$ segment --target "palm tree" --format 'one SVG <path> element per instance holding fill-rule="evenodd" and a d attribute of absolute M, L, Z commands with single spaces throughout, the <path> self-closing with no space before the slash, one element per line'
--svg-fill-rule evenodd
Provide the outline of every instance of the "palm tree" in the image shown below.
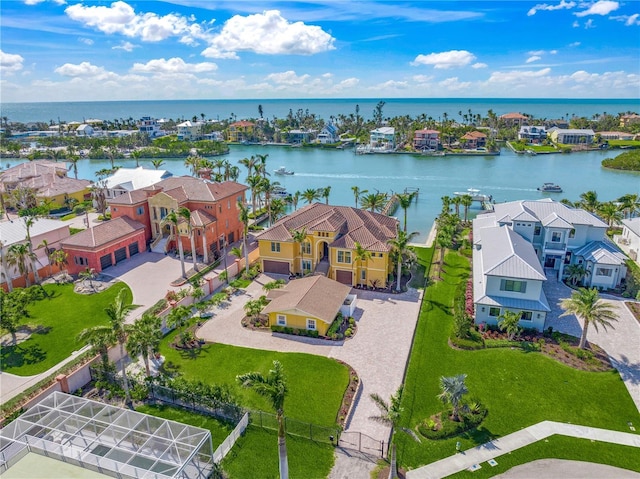
<path fill-rule="evenodd" d="M 161 324 L 161 319 L 156 315 L 149 313 L 144 313 L 142 317 L 137 320 L 129 328 L 129 333 L 126 344 L 126 348 L 130 356 L 136 356 L 141 355 L 144 361 L 147 377 L 151 376 L 149 360 L 149 356 L 157 350 L 160 341 L 162 337 Z"/>
<path fill-rule="evenodd" d="M 587 274 L 587 270 L 585 268 L 582 264 L 570 264 L 564 269 L 567 274 L 567 280 L 571 282 L 571 284 L 575 286 L 578 282 L 585 278 Z"/>
<path fill-rule="evenodd" d="M 256 173 L 262 175 L 263 179 L 265 179 L 268 174 L 266 170 L 266 161 L 269 155 L 267 154 L 256 154 L 256 163 L 254 166 Z"/>
<path fill-rule="evenodd" d="M 584 209 L 589 212 L 594 213 L 598 210 L 599 206 L 598 196 L 596 191 L 591 190 L 580 194 L 580 200 L 579 205 Z"/>
<path fill-rule="evenodd" d="M 195 233 L 191 223 L 191 211 L 185 207 L 181 207 L 178 211 L 178 216 L 185 220 L 187 228 L 188 235 L 190 239 L 191 248 L 192 260 L 194 271 L 198 271 L 195 242 Z"/>
<path fill-rule="evenodd" d="M 579 349 L 585 349 L 587 336 L 588 327 L 592 322 L 597 332 L 600 325 L 606 330 L 608 326 L 613 329 L 611 322 L 618 320 L 616 313 L 611 309 L 613 305 L 609 303 L 600 301 L 598 290 L 594 287 L 589 289 L 585 288 L 580 288 L 572 293 L 571 297 L 563 299 L 558 305 L 565 311 L 559 317 L 574 315 L 582 319 L 584 323 L 579 345 Z"/>
<path fill-rule="evenodd" d="M 80 159 L 80 156 L 76 155 L 70 155 L 67 159 L 68 162 L 71 163 L 71 166 L 73 170 L 75 179 L 78 179 L 78 163 Z"/>
<path fill-rule="evenodd" d="M 282 364 L 278 360 L 273 360 L 273 367 L 266 376 L 258 372 L 253 372 L 239 375 L 235 378 L 243 387 L 250 388 L 260 395 L 267 398 L 276 412 L 278 424 L 278 438 L 280 479 L 289 479 L 285 433 L 284 410 L 284 402 L 288 392 L 287 383 Z"/>
<path fill-rule="evenodd" d="M 307 204 L 310 204 L 319 199 L 320 197 L 319 191 L 316 189 L 310 188 L 305 190 L 305 191 L 301 193 L 301 197 L 305 200 Z"/>
<path fill-rule="evenodd" d="M 304 243 L 306 239 L 306 228 L 303 227 L 302 229 L 292 231 L 291 234 L 293 241 L 300 244 L 301 262 L 301 266 L 300 270 L 304 276 Z"/>
<path fill-rule="evenodd" d="M 462 197 L 458 196 L 456 196 L 452 198 L 451 202 L 454 206 L 455 210 L 455 213 L 458 218 L 460 217 L 460 207 L 462 203 Z"/>
<path fill-rule="evenodd" d="M 151 162 L 155 169 L 157 170 L 164 164 L 164 160 L 160 159 L 152 159 Z"/>
<path fill-rule="evenodd" d="M 252 212 L 255 218 L 257 217 L 256 202 L 256 197 L 262 183 L 262 177 L 258 175 L 254 175 L 247 178 L 247 186 L 249 186 L 251 194 Z"/>
<path fill-rule="evenodd" d="M 364 209 L 368 209 L 372 212 L 380 212 L 384 207 L 386 200 L 386 194 L 378 192 L 376 193 L 370 193 L 361 197 L 361 207 Z"/>
<path fill-rule="evenodd" d="M 361 275 L 358 275 L 358 270 L 355 265 L 359 265 L 362 271 L 362 262 L 367 261 L 372 257 L 372 253 L 361 245 L 359 242 L 355 242 L 354 247 L 353 263 L 354 267 L 354 283 L 361 283 Z"/>
<path fill-rule="evenodd" d="M 499 317 L 498 325 L 501 331 L 506 331 L 509 337 L 509 340 L 513 340 L 515 336 L 517 336 L 521 330 L 519 323 L 523 312 L 516 312 L 505 309 Z"/>
<path fill-rule="evenodd" d="M 128 328 L 125 322 L 128 313 L 136 307 L 131 304 L 127 304 L 124 296 L 125 290 L 123 289 L 118 294 L 114 300 L 105 310 L 109 319 L 114 338 L 118 343 L 120 348 L 121 366 L 121 373 L 123 377 L 123 386 L 125 394 L 125 399 L 127 404 L 131 404 L 131 400 L 128 381 L 126 375 L 124 356 L 125 356 L 124 349 L 126 341 Z"/>
<path fill-rule="evenodd" d="M 391 428 L 391 452 L 390 469 L 388 479 L 394 479 L 398 477 L 396 453 L 396 445 L 394 439 L 395 433 L 399 426 L 399 423 L 403 409 L 401 406 L 403 387 L 402 384 L 398 389 L 395 394 L 391 396 L 388 403 L 376 393 L 372 393 L 370 397 L 379 409 L 381 414 L 376 416 L 371 416 L 368 418 Z"/>
<path fill-rule="evenodd" d="M 621 222 L 623 218 L 623 213 L 621 209 L 613 202 L 609 201 L 600 204 L 597 211 L 598 215 L 608 224 L 610 228 L 617 224 Z"/>
<path fill-rule="evenodd" d="M 355 202 L 355 207 L 358 208 L 358 203 L 361 196 L 369 192 L 367 191 L 369 190 L 362 190 L 357 186 L 352 186 L 351 188 L 354 194 Z"/>
<path fill-rule="evenodd" d="M 197 172 L 200 167 L 201 159 L 199 156 L 195 155 L 190 155 L 185 159 L 184 164 L 186 167 L 190 168 L 192 176 L 197 176 Z"/>
<path fill-rule="evenodd" d="M 625 217 L 631 218 L 640 212 L 640 195 L 636 194 L 626 194 L 617 199 L 620 204 L 621 209 L 624 211 Z"/>
<path fill-rule="evenodd" d="M 136 163 L 136 167 L 139 167 L 139 160 L 141 156 L 141 152 L 139 150 L 135 150 L 131 152 L 130 157 L 134 159 Z"/>
<path fill-rule="evenodd" d="M 29 254 L 29 258 L 31 262 L 31 266 L 34 276 L 34 280 L 35 284 L 39 284 L 40 280 L 37 269 L 36 262 L 37 258 L 33 251 L 33 246 L 30 231 L 36 220 L 36 216 L 29 215 L 24 217 L 24 223 L 26 231 L 26 244 L 28 248 Z"/>
<path fill-rule="evenodd" d="M 239 260 L 242 259 L 243 255 L 243 245 L 240 245 L 240 247 L 232 247 L 230 250 L 230 254 L 235 257 Z"/>
<path fill-rule="evenodd" d="M 320 188 L 320 193 L 323 198 L 325 198 L 325 204 L 329 205 L 329 199 L 331 188 L 331 186 L 326 186 L 328 187 Z"/>
<path fill-rule="evenodd" d="M 396 263 L 397 272 L 396 273 L 396 290 L 401 292 L 401 287 L 402 267 L 404 263 L 415 258 L 415 254 L 408 246 L 409 243 L 419 232 L 413 232 L 409 234 L 403 231 L 398 230 L 396 239 L 390 239 L 387 243 L 391 248 L 391 253 Z"/>
<path fill-rule="evenodd" d="M 100 355 L 104 371 L 106 371 L 109 362 L 108 351 L 109 347 L 116 342 L 113 329 L 108 326 L 97 326 L 83 329 L 77 336 L 77 341 L 91 346 L 94 351 Z"/>
<path fill-rule="evenodd" d="M 412 201 L 416 194 L 415 192 L 410 193 L 397 194 L 399 205 L 403 210 L 404 214 L 404 223 L 403 230 L 406 234 L 407 228 L 407 211 Z"/>
<path fill-rule="evenodd" d="M 182 244 L 181 240 L 180 242 L 178 227 L 179 217 L 174 210 L 165 216 L 165 217 L 160 224 L 170 224 L 172 236 L 174 237 L 177 243 L 181 265 L 182 276 L 186 278 L 186 274 L 184 262 L 184 254 Z"/>
<path fill-rule="evenodd" d="M 444 404 L 450 404 L 452 407 L 452 419 L 455 421 L 460 421 L 459 413 L 462 403 L 462 397 L 469 392 L 465 384 L 466 374 L 461 374 L 450 377 L 440 377 L 440 384 L 441 392 L 437 397 L 442 400 Z"/>
<path fill-rule="evenodd" d="M 472 205 L 473 201 L 473 199 L 471 195 L 466 194 L 461 196 L 461 203 L 464 208 L 464 222 L 467 223 L 468 221 L 468 213 L 469 209 Z"/>
<path fill-rule="evenodd" d="M 8 249 L 7 260 L 8 264 L 17 268 L 20 275 L 24 276 L 26 287 L 30 287 L 31 285 L 29 274 L 30 268 L 28 264 L 30 257 L 30 253 L 26 244 L 22 243 L 14 243 Z M 11 279 L 7 278 L 9 282 Z"/>
<path fill-rule="evenodd" d="M 4 249 L 5 245 L 0 238 L 0 284 L 3 276 L 5 281 L 6 281 L 8 292 L 13 292 L 13 286 L 11 278 L 10 278 L 8 270 L 7 257 L 4 253 Z M 2 194 L 0 191 L 0 198 Z"/>
<path fill-rule="evenodd" d="M 445 214 L 449 214 L 450 212 L 450 207 L 452 202 L 452 198 L 450 196 L 444 195 L 446 196 L 441 197 L 442 205 L 442 213 Z"/>
<path fill-rule="evenodd" d="M 285 215 L 286 209 L 286 205 L 285 201 L 281 198 L 275 198 L 270 201 L 270 224 L 272 224 Z"/>
<path fill-rule="evenodd" d="M 254 156 L 249 157 L 251 158 L 246 158 L 246 157 L 240 160 L 238 162 L 247 168 L 247 178 L 251 177 L 253 172 L 254 167 L 256 163 L 256 160 Z"/>
<path fill-rule="evenodd" d="M 301 193 L 300 191 L 296 191 L 291 197 L 291 202 L 293 206 L 295 212 L 296 209 L 297 211 L 298 204 L 302 194 Z"/>
<path fill-rule="evenodd" d="M 239 218 L 243 226 L 243 248 L 245 259 L 245 273 L 248 274 L 249 272 L 249 264 L 248 251 L 247 240 L 249 224 L 249 210 L 248 206 L 242 201 L 238 201 L 237 205 L 239 212 Z"/>

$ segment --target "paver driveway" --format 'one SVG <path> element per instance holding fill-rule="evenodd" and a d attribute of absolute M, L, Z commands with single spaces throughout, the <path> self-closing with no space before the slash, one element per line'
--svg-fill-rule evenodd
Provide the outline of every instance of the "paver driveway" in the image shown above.
<path fill-rule="evenodd" d="M 419 312 L 421 293 L 415 290 L 396 295 L 357 290 L 358 300 L 355 316 L 358 326 L 357 333 L 353 338 L 346 341 L 337 342 L 247 330 L 240 323 L 245 314 L 243 308 L 247 300 L 264 294 L 261 285 L 273 279 L 262 274 L 247 289 L 246 294 L 234 298 L 230 306 L 222 310 L 217 310 L 216 315 L 199 329 L 198 336 L 208 341 L 252 348 L 285 352 L 301 352 L 320 355 L 341 360 L 352 366 L 359 375 L 363 390 L 346 431 L 358 431 L 380 440 L 388 441 L 390 429 L 369 419 L 373 415 L 378 415 L 379 411 L 370 398 L 370 393 L 376 393 L 387 400 L 402 382 Z"/>

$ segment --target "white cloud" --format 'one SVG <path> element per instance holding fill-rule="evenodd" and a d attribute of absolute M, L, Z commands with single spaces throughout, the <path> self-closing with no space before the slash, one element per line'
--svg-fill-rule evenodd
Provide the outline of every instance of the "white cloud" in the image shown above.
<path fill-rule="evenodd" d="M 378 91 L 401 90 L 406 90 L 410 87 L 409 83 L 405 81 L 400 81 L 390 80 L 385 82 L 374 85 L 369 88 L 369 90 Z"/>
<path fill-rule="evenodd" d="M 478 69 L 487 68 L 488 66 L 488 64 L 480 62 L 477 62 L 473 64 L 470 66 L 474 69 Z"/>
<path fill-rule="evenodd" d="M 526 63 L 530 63 L 541 60 L 543 58 L 540 56 L 535 55 L 530 57 L 526 60 Z"/>
<path fill-rule="evenodd" d="M 580 27 L 580 23 L 578 21 L 574 21 L 572 24 L 573 29 L 574 28 L 578 28 Z"/>
<path fill-rule="evenodd" d="M 62 66 L 55 69 L 54 71 L 62 76 L 75 77 L 90 77 L 103 76 L 109 73 L 104 68 L 93 65 L 89 62 L 83 62 L 79 64 L 75 64 L 67 63 Z"/>
<path fill-rule="evenodd" d="M 590 15 L 598 15 L 605 16 L 619 8 L 619 2 L 615 1 L 607 0 L 599 0 L 584 11 L 574 13 L 577 17 L 582 17 Z"/>
<path fill-rule="evenodd" d="M 336 89 L 340 90 L 345 89 L 352 88 L 356 86 L 360 83 L 360 79 L 353 77 L 343 80 L 337 85 Z"/>
<path fill-rule="evenodd" d="M 431 82 L 434 78 L 433 76 L 421 75 L 415 75 L 410 78 L 415 82 L 418 83 L 426 83 Z"/>
<path fill-rule="evenodd" d="M 135 47 L 136 49 L 136 46 L 128 41 L 124 41 L 119 45 L 112 47 L 112 49 L 120 49 L 124 50 L 128 52 L 132 52 Z"/>
<path fill-rule="evenodd" d="M 498 83 L 503 84 L 518 83 L 524 81 L 530 81 L 533 79 L 539 79 L 548 76 L 551 71 L 551 68 L 546 68 L 536 71 L 524 71 L 520 70 L 505 72 L 497 71 L 492 73 L 488 81 L 490 83 Z"/>
<path fill-rule="evenodd" d="M 151 60 L 145 64 L 141 63 L 135 63 L 131 69 L 132 72 L 139 73 L 158 73 L 162 74 L 187 73 L 198 73 L 214 71 L 218 68 L 216 64 L 211 62 L 193 63 L 186 63 L 181 58 L 176 57 L 166 60 L 163 58 Z"/>
<path fill-rule="evenodd" d="M 468 89 L 472 84 L 471 82 L 462 82 L 456 77 L 452 77 L 439 82 L 438 85 L 442 88 L 448 91 L 459 91 Z"/>
<path fill-rule="evenodd" d="M 577 47 L 581 45 L 581 42 L 573 42 L 568 45 L 570 47 Z"/>
<path fill-rule="evenodd" d="M 419 54 L 411 64 L 412 66 L 424 65 L 434 65 L 434 68 L 439 69 L 446 69 L 454 67 L 462 67 L 468 65 L 476 59 L 475 55 L 465 50 L 452 50 L 447 52 L 433 53 L 427 55 Z"/>
<path fill-rule="evenodd" d="M 285 71 L 287 72 L 275 73 L 270 74 L 264 79 L 274 83 L 278 85 L 289 85 L 291 86 L 304 84 L 310 77 L 310 75 L 306 74 L 299 76 L 293 71 Z"/>
<path fill-rule="evenodd" d="M 595 23 L 594 25 L 593 19 L 588 19 L 585 23 L 584 28 L 586 29 L 595 28 Z"/>
<path fill-rule="evenodd" d="M 5 53 L 4 51 L 0 50 L 0 73 L 5 74 L 14 73 L 22 70 L 23 66 L 24 59 L 21 55 Z"/>
<path fill-rule="evenodd" d="M 88 38 L 87 38 L 82 37 L 78 39 L 79 41 L 80 42 L 90 46 L 94 44 L 94 42 L 92 39 Z"/>
<path fill-rule="evenodd" d="M 625 15 L 615 16 L 611 16 L 610 19 L 613 20 L 620 21 L 625 23 L 625 26 L 636 26 L 640 25 L 640 14 L 634 14 L 629 16 Z"/>
<path fill-rule="evenodd" d="M 566 2 L 565 0 L 561 0 L 561 1 L 558 5 L 540 4 L 536 5 L 529 10 L 527 14 L 529 16 L 533 16 L 539 11 L 552 11 L 564 9 L 571 9 L 575 7 L 576 3 L 572 1 Z"/>
<path fill-rule="evenodd" d="M 194 19 L 171 13 L 164 16 L 159 16 L 154 13 L 143 13 L 137 14 L 130 5 L 122 1 L 117 1 L 108 6 L 86 6 L 82 4 L 76 4 L 68 7 L 64 10 L 68 17 L 87 26 L 95 28 L 107 34 L 119 34 L 149 42 L 158 42 L 173 36 L 180 37 L 181 43 L 194 44 L 197 39 L 205 39 L 209 36 L 199 25 L 192 23 Z"/>
<path fill-rule="evenodd" d="M 290 23 L 276 10 L 270 10 L 263 13 L 246 16 L 237 15 L 226 21 L 221 31 L 209 41 L 209 47 L 202 52 L 205 57 L 220 58 L 237 58 L 237 52 L 244 51 L 250 51 L 260 54 L 287 54 L 310 55 L 335 49 L 333 44 L 335 40 L 331 35 L 323 31 L 321 27 L 308 25 L 301 22 Z"/>

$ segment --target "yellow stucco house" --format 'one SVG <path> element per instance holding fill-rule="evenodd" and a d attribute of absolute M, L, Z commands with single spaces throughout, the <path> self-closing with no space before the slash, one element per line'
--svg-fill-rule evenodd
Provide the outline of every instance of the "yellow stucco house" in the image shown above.
<path fill-rule="evenodd" d="M 320 275 L 315 275 L 291 281 L 281 289 L 269 291 L 267 297 L 270 301 L 261 313 L 269 316 L 269 326 L 273 325 L 315 331 L 322 336 L 326 336 L 327 331 L 341 309 L 351 290 L 349 286 L 341 284 Z"/>
<path fill-rule="evenodd" d="M 269 273 L 285 274 L 320 273 L 341 283 L 351 286 L 361 285 L 381 287 L 385 287 L 393 270 L 388 241 L 397 237 L 398 219 L 352 207 L 327 205 L 319 203 L 313 203 L 302 208 L 281 219 L 268 229 L 257 235 L 262 271 Z M 357 244 L 369 254 L 367 259 L 359 259 L 356 253 Z M 295 241 L 297 233 L 304 234 L 304 241 Z"/>
<path fill-rule="evenodd" d="M 229 125 L 228 130 L 228 140 L 231 142 L 241 142 L 255 139 L 254 138 L 255 123 L 243 120 L 235 122 Z"/>

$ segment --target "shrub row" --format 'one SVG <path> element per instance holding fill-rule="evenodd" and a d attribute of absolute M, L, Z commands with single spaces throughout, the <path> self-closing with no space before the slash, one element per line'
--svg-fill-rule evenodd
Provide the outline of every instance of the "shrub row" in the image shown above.
<path fill-rule="evenodd" d="M 312 337 L 317 338 L 319 337 L 319 332 L 316 330 L 310 330 L 295 328 L 288 327 L 284 326 L 272 325 L 271 328 L 272 331 L 275 332 L 300 336 Z"/>

